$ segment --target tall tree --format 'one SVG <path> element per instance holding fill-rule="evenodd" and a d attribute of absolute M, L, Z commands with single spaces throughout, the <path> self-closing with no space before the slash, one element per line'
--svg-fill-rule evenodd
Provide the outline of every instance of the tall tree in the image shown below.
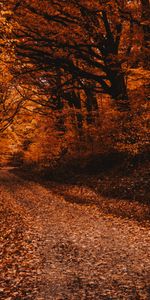
<path fill-rule="evenodd" d="M 121 65 L 125 62 L 124 51 L 125 45 L 122 40 L 123 34 L 124 23 L 129 21 L 125 20 L 120 12 L 120 5 L 115 1 L 79 1 L 77 2 L 73 0 L 60 2 L 56 1 L 33 1 L 24 0 L 16 3 L 14 11 L 13 20 L 19 24 L 14 29 L 14 36 L 17 40 L 16 49 L 16 54 L 18 58 L 16 69 L 22 78 L 28 78 L 28 82 L 36 73 L 41 85 L 41 78 L 48 82 L 50 93 L 53 87 L 57 69 L 61 69 L 66 80 L 59 89 L 64 90 L 73 87 L 72 77 L 79 82 L 78 86 L 81 90 L 85 85 L 79 83 L 86 81 L 91 81 L 91 90 L 94 82 L 99 90 L 110 95 L 116 104 L 119 110 L 129 110 L 129 101 L 128 97 L 124 71 Z M 122 4 L 122 9 L 126 6 Z"/>

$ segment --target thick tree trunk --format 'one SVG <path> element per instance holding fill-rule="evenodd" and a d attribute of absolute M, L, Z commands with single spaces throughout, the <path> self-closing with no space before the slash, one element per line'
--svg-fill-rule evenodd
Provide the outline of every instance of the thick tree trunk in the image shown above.
<path fill-rule="evenodd" d="M 141 4 L 142 12 L 141 17 L 142 21 L 143 35 L 142 54 L 143 54 L 143 63 L 144 67 L 149 68 L 150 60 L 150 51 L 149 47 L 150 39 L 150 25 L 149 21 L 150 11 L 150 4 L 149 0 L 141 0 Z"/>
<path fill-rule="evenodd" d="M 104 9 L 104 11 L 102 11 L 102 17 L 104 25 L 106 32 L 106 36 L 103 37 L 103 48 L 102 46 L 101 51 L 103 58 L 103 59 L 105 66 L 105 71 L 107 75 L 108 79 L 110 83 L 110 88 L 109 93 L 115 102 L 117 107 L 119 111 L 129 111 L 130 107 L 125 78 L 124 74 L 122 70 L 121 63 L 118 56 L 120 39 L 121 38 L 122 26 L 117 26 L 116 31 L 117 39 L 112 31 L 108 16 L 107 17 L 107 13 Z"/>
<path fill-rule="evenodd" d="M 117 74 L 117 75 L 111 78 L 111 94 L 112 98 L 116 101 L 116 105 L 119 111 L 128 111 L 130 110 L 130 106 L 129 99 L 125 82 L 125 79 L 123 74 Z"/>
<path fill-rule="evenodd" d="M 114 63 L 114 64 L 109 62 L 109 65 L 107 71 L 108 78 L 110 82 L 111 86 L 110 87 L 110 94 L 113 100 L 114 100 L 119 111 L 130 111 L 130 106 L 129 99 L 127 91 L 127 88 L 125 80 L 125 76 L 121 68 L 121 65 L 118 63 Z"/>

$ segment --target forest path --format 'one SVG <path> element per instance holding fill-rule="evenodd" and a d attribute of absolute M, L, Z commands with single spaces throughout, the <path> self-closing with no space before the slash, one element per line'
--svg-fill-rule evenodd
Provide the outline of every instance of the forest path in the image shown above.
<path fill-rule="evenodd" d="M 49 188 L 40 183 L 29 180 L 22 179 L 12 173 L 8 169 L 0 171 L 0 192 L 1 222 L 0 226 L 1 236 L 1 274 L 0 299 L 4 300 L 49 300 L 53 299 L 66 300 L 74 300 L 87 299 L 91 300 L 112 299 L 139 299 L 146 300 L 150 299 L 150 233 L 149 226 L 136 221 L 118 217 L 111 214 L 107 214 L 95 205 L 90 203 L 90 199 L 96 202 L 102 200 L 101 196 L 90 189 L 74 185 L 61 185 L 53 182 Z"/>

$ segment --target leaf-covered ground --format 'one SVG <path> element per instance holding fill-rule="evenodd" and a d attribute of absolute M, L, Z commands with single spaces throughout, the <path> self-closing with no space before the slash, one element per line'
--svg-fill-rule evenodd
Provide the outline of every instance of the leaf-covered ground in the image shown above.
<path fill-rule="evenodd" d="M 150 234 L 148 217 L 149 211 L 148 205 L 135 202 L 130 206 L 124 201 L 105 198 L 89 186 L 77 184 L 62 184 L 48 181 L 44 182 L 23 179 L 7 170 L 1 170 L 0 175 L 1 239 L 1 276 L 0 298 L 4 300 L 26 300 L 30 299 L 41 300 L 55 300 L 104 299 L 137 299 L 148 300 L 150 296 Z M 116 211 L 130 210 L 133 217 L 125 214 L 117 214 Z M 145 213 L 146 221 L 137 219 L 135 214 Z"/>

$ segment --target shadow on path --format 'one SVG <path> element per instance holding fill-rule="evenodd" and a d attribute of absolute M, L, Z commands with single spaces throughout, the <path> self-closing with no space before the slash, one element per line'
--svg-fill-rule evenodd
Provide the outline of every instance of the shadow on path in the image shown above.
<path fill-rule="evenodd" d="M 92 187 L 92 183 L 89 184 L 87 179 L 87 185 L 83 180 L 82 182 L 74 180 L 63 183 L 63 182 L 49 180 L 45 180 L 29 172 L 24 172 L 20 169 L 12 169 L 8 172 L 13 175 L 2 180 L 3 184 L 10 185 L 13 187 L 20 188 L 19 185 L 27 185 L 27 182 L 34 182 L 35 184 L 39 184 L 45 188 L 55 193 L 55 195 L 61 196 L 68 202 L 75 204 L 87 206 L 96 206 L 98 209 L 106 214 L 111 214 L 118 217 L 136 220 L 136 221 L 141 222 L 148 223 L 150 220 L 150 206 L 146 203 L 142 203 L 129 199 L 124 199 L 117 197 L 106 197 L 104 192 L 100 193 L 96 188 L 96 186 Z M 15 185 L 17 180 L 17 186 Z"/>

